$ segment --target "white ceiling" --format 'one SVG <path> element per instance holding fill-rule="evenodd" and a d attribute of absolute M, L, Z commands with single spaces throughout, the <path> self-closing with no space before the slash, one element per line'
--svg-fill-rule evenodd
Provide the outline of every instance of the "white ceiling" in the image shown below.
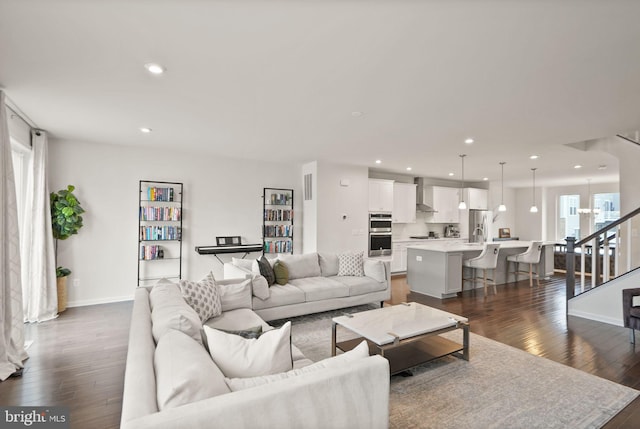
<path fill-rule="evenodd" d="M 450 171 L 460 174 L 459 154 L 466 153 L 465 172 L 466 180 L 499 179 L 501 161 L 505 161 L 506 184 L 528 186 L 532 167 L 538 167 L 537 180 L 541 185 L 617 181 L 617 160 L 605 154 L 575 150 L 563 145 L 640 129 L 640 1 L 449 0 L 415 1 L 286 1 L 0 0 L 0 87 L 29 118 L 57 139 L 159 148 L 171 146 L 225 156 L 299 162 L 330 160 L 403 172 L 411 165 L 411 174 L 447 178 Z M 142 65 L 156 61 L 168 69 L 164 76 L 151 76 Z M 154 129 L 148 136 L 138 132 L 143 125 Z M 477 141 L 471 147 L 462 143 L 469 135 Z M 527 157 L 534 152 L 542 157 L 535 162 Z"/>

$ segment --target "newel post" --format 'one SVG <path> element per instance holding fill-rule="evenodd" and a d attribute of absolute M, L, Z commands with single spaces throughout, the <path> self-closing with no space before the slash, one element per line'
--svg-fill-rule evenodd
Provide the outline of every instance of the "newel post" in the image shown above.
<path fill-rule="evenodd" d="M 575 237 L 567 237 L 566 240 L 567 244 L 566 257 L 566 293 L 567 307 L 568 305 L 568 300 L 575 296 Z"/>

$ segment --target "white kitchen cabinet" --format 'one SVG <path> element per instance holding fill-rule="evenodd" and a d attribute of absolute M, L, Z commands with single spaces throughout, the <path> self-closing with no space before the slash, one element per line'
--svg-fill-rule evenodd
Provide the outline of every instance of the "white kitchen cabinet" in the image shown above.
<path fill-rule="evenodd" d="M 425 187 L 425 203 L 433 208 L 435 211 L 432 215 L 430 222 L 437 223 L 459 223 L 459 211 L 458 206 L 460 201 L 459 196 L 460 188 L 455 188 L 434 186 Z"/>
<path fill-rule="evenodd" d="M 369 179 L 369 212 L 387 212 L 391 213 L 393 211 L 394 199 L 393 195 L 394 193 L 394 181 L 390 180 L 376 179 Z"/>
<path fill-rule="evenodd" d="M 417 185 L 409 183 L 393 182 L 393 210 L 392 223 L 416 223 L 416 189 Z"/>
<path fill-rule="evenodd" d="M 406 272 L 407 268 L 407 248 L 410 243 L 406 242 L 402 242 L 393 244 L 391 265 L 390 267 L 392 273 L 397 273 Z"/>
<path fill-rule="evenodd" d="M 464 191 L 465 201 L 467 205 L 468 209 L 488 210 L 488 191 L 484 189 L 472 188 L 465 188 Z"/>

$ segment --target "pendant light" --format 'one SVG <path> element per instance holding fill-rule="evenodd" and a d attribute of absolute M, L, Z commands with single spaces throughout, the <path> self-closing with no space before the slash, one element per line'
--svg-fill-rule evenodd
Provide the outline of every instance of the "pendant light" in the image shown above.
<path fill-rule="evenodd" d="M 537 213 L 538 211 L 538 209 L 535 202 L 535 174 L 536 168 L 531 168 L 533 175 L 533 185 L 532 189 L 533 199 L 533 203 L 530 209 L 530 212 L 533 213 Z"/>
<path fill-rule="evenodd" d="M 498 163 L 501 165 L 501 203 L 498 208 L 499 213 L 500 212 L 504 212 L 508 210 L 504 204 L 504 164 L 507 163 L 503 161 L 503 162 Z"/>
<path fill-rule="evenodd" d="M 462 210 L 467 209 L 467 206 L 464 200 L 464 194 L 463 196 L 464 190 L 464 159 L 466 156 L 466 154 L 462 154 L 458 156 L 461 158 L 462 171 L 461 178 L 460 198 L 460 202 L 458 208 L 458 209 Z"/>

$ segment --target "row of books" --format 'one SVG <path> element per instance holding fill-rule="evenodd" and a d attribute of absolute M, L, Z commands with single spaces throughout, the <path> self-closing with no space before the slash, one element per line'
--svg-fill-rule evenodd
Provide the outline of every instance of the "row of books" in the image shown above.
<path fill-rule="evenodd" d="M 293 225 L 264 225 L 264 237 L 293 237 Z"/>
<path fill-rule="evenodd" d="M 292 253 L 292 241 L 288 240 L 284 241 L 264 241 L 264 253 Z"/>
<path fill-rule="evenodd" d="M 141 220 L 150 221 L 181 221 L 181 208 L 177 207 L 153 207 L 149 206 L 147 207 L 140 207 L 140 211 L 139 215 Z"/>
<path fill-rule="evenodd" d="M 141 260 L 149 260 L 164 259 L 164 250 L 161 246 L 155 245 L 140 245 L 139 258 Z"/>
<path fill-rule="evenodd" d="M 140 240 L 181 240 L 181 228 L 174 226 L 140 226 Z"/>
<path fill-rule="evenodd" d="M 266 202 L 267 204 L 278 205 L 291 205 L 291 200 L 292 196 L 291 194 L 277 193 L 273 193 L 270 195 L 270 199 Z"/>
<path fill-rule="evenodd" d="M 273 209 L 265 209 L 264 214 L 264 221 L 291 221 L 293 218 L 293 210 Z"/>
<path fill-rule="evenodd" d="M 157 187 L 149 187 L 147 190 L 147 199 L 150 201 L 174 201 L 174 188 L 170 187 L 163 188 Z"/>

